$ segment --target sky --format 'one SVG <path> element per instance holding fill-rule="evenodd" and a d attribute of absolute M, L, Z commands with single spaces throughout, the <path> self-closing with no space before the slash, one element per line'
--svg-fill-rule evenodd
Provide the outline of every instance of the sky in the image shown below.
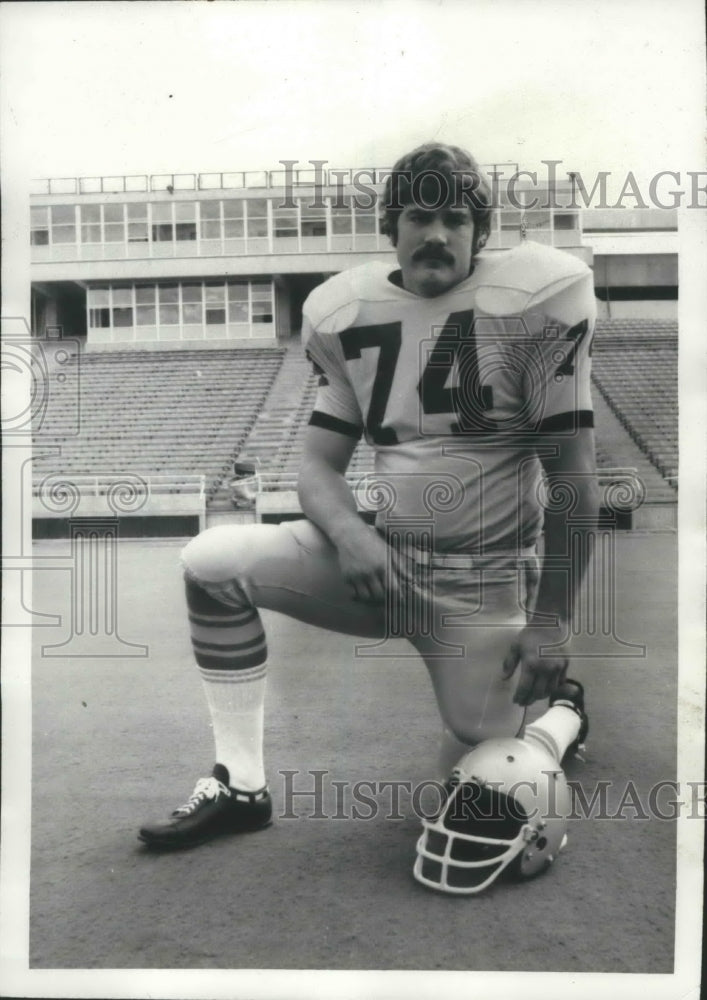
<path fill-rule="evenodd" d="M 484 163 L 512 161 L 536 170 L 546 158 L 563 161 L 559 171 L 578 170 L 589 175 L 601 170 L 646 177 L 659 170 L 703 169 L 702 126 L 695 114 L 695 93 L 702 93 L 704 44 L 700 5 L 690 0 L 589 0 L 580 4 L 547 0 L 336 0 L 264 0 L 175 0 L 159 3 L 38 2 L 0 4 L 3 121 L 12 141 L 12 153 L 32 177 L 44 177 L 276 169 L 281 159 L 324 159 L 332 166 L 387 166 L 417 143 L 434 139 L 465 145 Z"/>

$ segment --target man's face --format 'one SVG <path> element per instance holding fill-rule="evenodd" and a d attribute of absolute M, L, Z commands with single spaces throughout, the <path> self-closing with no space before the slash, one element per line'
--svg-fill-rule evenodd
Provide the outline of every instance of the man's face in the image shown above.
<path fill-rule="evenodd" d="M 423 297 L 432 297 L 440 295 L 466 278 L 470 273 L 474 232 L 474 223 L 468 206 L 450 206 L 432 209 L 410 204 L 403 209 L 398 219 L 396 252 L 402 273 L 402 282 L 405 289 Z"/>

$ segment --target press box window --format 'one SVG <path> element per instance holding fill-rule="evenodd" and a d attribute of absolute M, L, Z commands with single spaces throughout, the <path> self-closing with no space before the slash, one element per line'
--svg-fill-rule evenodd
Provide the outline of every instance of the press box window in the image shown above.
<path fill-rule="evenodd" d="M 110 309 L 106 307 L 107 308 L 91 308 L 89 311 L 89 323 L 91 328 L 110 328 Z"/>
<path fill-rule="evenodd" d="M 104 238 L 105 242 L 125 242 L 124 206 L 121 204 L 110 204 L 103 206 L 104 216 Z"/>
<path fill-rule="evenodd" d="M 286 209 L 275 209 L 274 213 L 274 234 L 275 238 L 297 238 L 298 232 L 298 222 L 296 210 Z"/>
<path fill-rule="evenodd" d="M 52 206 L 51 211 L 52 242 L 56 244 L 76 243 L 76 233 L 75 210 L 74 206 Z"/>
<path fill-rule="evenodd" d="M 179 289 L 177 285 L 162 285 L 158 286 L 159 310 L 159 319 L 160 325 L 177 325 L 179 322 Z"/>
<path fill-rule="evenodd" d="M 136 311 L 136 323 L 140 326 L 152 326 L 156 325 L 156 309 L 154 305 L 152 306 L 137 306 Z"/>
<path fill-rule="evenodd" d="M 217 283 L 211 284 L 207 283 L 205 286 L 205 300 L 206 306 L 205 311 L 206 325 L 222 325 L 226 323 L 225 293 L 226 289 L 224 283 Z"/>
<path fill-rule="evenodd" d="M 148 225 L 147 204 L 127 204 L 128 233 L 128 242 L 148 242 Z"/>
<path fill-rule="evenodd" d="M 221 203 L 218 201 L 208 201 L 200 203 L 200 234 L 202 239 L 221 239 Z"/>
<path fill-rule="evenodd" d="M 331 217 L 332 215 L 332 233 L 338 235 L 350 235 L 352 232 L 352 217 L 350 199 L 336 199 L 332 200 Z"/>
<path fill-rule="evenodd" d="M 578 218 L 576 214 L 560 214 L 556 213 L 554 216 L 554 228 L 557 230 L 572 230 L 577 228 L 577 222 Z"/>
<path fill-rule="evenodd" d="M 247 202 L 247 233 L 249 238 L 260 238 L 267 237 L 267 202 L 263 199 L 254 199 Z"/>
<path fill-rule="evenodd" d="M 153 224 L 152 229 L 152 238 L 154 242 L 166 242 L 174 240 L 174 235 L 173 226 L 170 224 Z"/>
<path fill-rule="evenodd" d="M 106 286 L 95 286 L 87 289 L 87 294 L 88 316 L 89 326 L 94 329 L 109 328 L 111 324 L 110 295 L 110 289 Z"/>
<path fill-rule="evenodd" d="M 228 239 L 241 239 L 244 235 L 244 202 L 241 200 L 228 200 L 223 202 L 224 236 Z"/>
<path fill-rule="evenodd" d="M 523 217 L 529 230 L 545 230 L 550 228 L 550 213 L 547 211 L 527 211 Z"/>
<path fill-rule="evenodd" d="M 229 322 L 235 324 L 245 324 L 249 322 L 249 291 L 247 283 L 229 283 L 228 288 L 228 306 Z"/>
<path fill-rule="evenodd" d="M 314 207 L 302 205 L 301 213 L 302 213 L 301 229 L 303 237 L 326 237 L 326 216 L 324 207 Z"/>
<path fill-rule="evenodd" d="M 182 285 L 182 315 L 184 324 L 196 324 L 201 325 L 203 321 L 203 290 L 201 284 L 196 284 L 186 285 Z"/>
<path fill-rule="evenodd" d="M 179 325 L 179 305 L 160 305 L 159 312 L 159 319 L 160 325 Z"/>
<path fill-rule="evenodd" d="M 502 231 L 515 231 L 519 230 L 521 223 L 521 211 L 505 210 L 500 213 L 500 227 Z"/>
<path fill-rule="evenodd" d="M 146 223 L 128 223 L 128 242 L 136 243 L 139 242 L 148 242 L 148 228 Z"/>
<path fill-rule="evenodd" d="M 174 227 L 172 221 L 172 206 L 163 204 L 152 204 L 152 240 L 155 242 L 174 241 Z"/>
<path fill-rule="evenodd" d="M 183 306 L 183 324 L 201 325 L 203 321 L 203 308 L 201 304 L 193 303 L 185 303 Z"/>
<path fill-rule="evenodd" d="M 43 246 L 48 245 L 49 241 L 48 208 L 44 207 L 33 207 L 31 210 L 31 234 L 30 241 L 32 246 Z"/>
<path fill-rule="evenodd" d="M 113 327 L 133 327 L 133 311 L 132 307 L 113 308 Z"/>
<path fill-rule="evenodd" d="M 88 289 L 87 295 L 88 299 L 88 304 L 93 307 L 109 305 L 109 288 L 106 286 L 95 286 Z"/>
<path fill-rule="evenodd" d="M 376 222 L 375 209 L 363 209 L 355 208 L 355 228 L 357 234 L 374 234 L 376 231 Z"/>
<path fill-rule="evenodd" d="M 176 223 L 176 237 L 177 241 L 189 241 L 196 240 L 196 223 Z"/>
<path fill-rule="evenodd" d="M 177 202 L 175 205 L 176 227 L 175 228 L 177 241 L 195 241 L 197 236 L 196 229 L 196 206 L 194 202 Z"/>
<path fill-rule="evenodd" d="M 252 305 L 251 314 L 253 323 L 271 323 L 273 320 L 272 305 L 272 294 L 270 285 L 256 284 L 252 284 Z"/>
<path fill-rule="evenodd" d="M 135 289 L 136 315 L 136 324 L 142 326 L 154 326 L 156 323 L 156 309 L 155 305 L 156 287 L 151 285 L 141 286 L 137 285 Z"/>
<path fill-rule="evenodd" d="M 102 241 L 101 232 L 101 211 L 99 205 L 85 205 L 80 207 L 81 229 L 81 241 L 84 243 L 98 243 Z"/>
<path fill-rule="evenodd" d="M 254 301 L 252 309 L 252 323 L 271 323 L 273 319 L 271 306 L 265 303 L 255 302 Z"/>

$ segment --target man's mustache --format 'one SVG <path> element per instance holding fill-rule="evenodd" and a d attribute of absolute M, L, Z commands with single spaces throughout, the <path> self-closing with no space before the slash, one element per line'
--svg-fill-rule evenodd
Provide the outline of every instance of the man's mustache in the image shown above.
<path fill-rule="evenodd" d="M 454 262 L 454 256 L 442 246 L 429 245 L 431 246 L 424 246 L 415 251 L 412 258 L 414 262 L 421 262 L 425 260 L 431 260 L 440 261 L 452 265 Z"/>

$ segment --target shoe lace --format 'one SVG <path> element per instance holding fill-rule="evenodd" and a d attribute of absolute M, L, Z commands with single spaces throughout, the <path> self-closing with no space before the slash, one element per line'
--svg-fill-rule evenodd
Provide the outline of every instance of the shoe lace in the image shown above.
<path fill-rule="evenodd" d="M 199 779 L 188 801 L 173 811 L 173 816 L 182 816 L 191 815 L 207 800 L 217 799 L 221 794 L 230 795 L 228 788 L 214 777 Z"/>

